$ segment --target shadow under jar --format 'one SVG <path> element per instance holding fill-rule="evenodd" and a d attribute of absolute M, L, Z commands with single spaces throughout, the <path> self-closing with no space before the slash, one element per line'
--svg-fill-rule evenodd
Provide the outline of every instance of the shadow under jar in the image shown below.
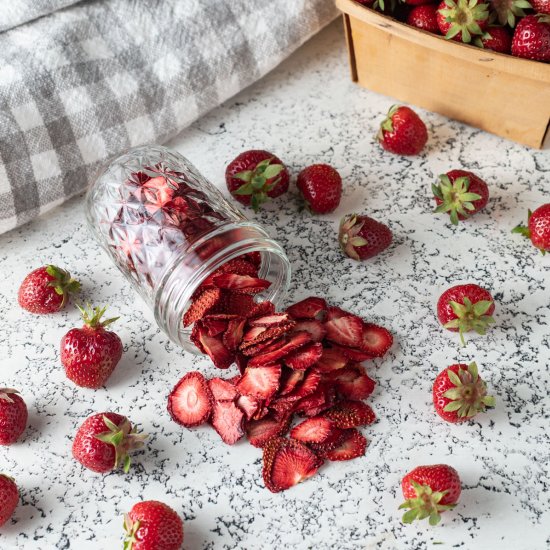
<path fill-rule="evenodd" d="M 161 146 L 145 146 L 135 148 L 109 162 L 89 189 L 86 199 L 86 214 L 89 225 L 96 239 L 153 311 L 158 325 L 173 342 L 194 353 L 199 352 L 190 339 L 191 327 L 183 327 L 183 317 L 202 281 L 227 262 L 241 256 L 259 253 L 262 258 L 258 276 L 271 282 L 270 287 L 256 297 L 258 301 L 269 300 L 277 306 L 284 299 L 290 280 L 290 265 L 284 251 L 278 243 L 272 240 L 261 226 L 251 221 L 229 204 L 212 183 L 205 179 L 187 159 L 178 153 Z"/>

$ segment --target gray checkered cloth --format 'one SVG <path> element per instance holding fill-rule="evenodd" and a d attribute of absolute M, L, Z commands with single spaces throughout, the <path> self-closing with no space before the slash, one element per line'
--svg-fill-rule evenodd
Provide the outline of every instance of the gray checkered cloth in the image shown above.
<path fill-rule="evenodd" d="M 83 190 L 106 159 L 136 145 L 164 141 L 175 135 L 199 116 L 264 75 L 337 15 L 332 0 L 101 0 L 78 2 L 74 0 L 10 0 L 11 9 L 1 17 L 0 48 L 0 233 L 28 221 Z"/>

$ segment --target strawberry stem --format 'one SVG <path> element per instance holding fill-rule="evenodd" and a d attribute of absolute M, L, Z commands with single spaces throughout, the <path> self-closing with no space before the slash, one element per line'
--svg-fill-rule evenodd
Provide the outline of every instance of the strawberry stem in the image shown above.
<path fill-rule="evenodd" d="M 86 325 L 92 328 L 102 328 L 107 326 L 119 319 L 120 317 L 116 317 L 107 319 L 102 321 L 101 318 L 104 314 L 107 308 L 107 305 L 102 308 L 96 307 L 92 308 L 92 306 L 88 303 L 85 309 L 77 304 L 77 306 Z"/>
<path fill-rule="evenodd" d="M 427 485 L 421 485 L 416 482 L 411 480 L 410 482 L 414 489 L 417 496 L 407 500 L 399 506 L 399 509 L 409 509 L 403 514 L 402 521 L 405 523 L 411 523 L 415 520 L 421 520 L 429 517 L 429 524 L 433 526 L 438 524 L 441 518 L 440 512 L 454 508 L 456 504 L 444 505 L 439 503 L 449 491 L 433 492 L 431 488 Z"/>
<path fill-rule="evenodd" d="M 54 279 L 48 283 L 54 289 L 57 294 L 63 297 L 62 302 L 60 307 L 63 307 L 66 303 L 68 297 L 79 292 L 81 287 L 80 282 L 71 277 L 70 273 L 67 271 L 50 264 L 51 265 L 46 266 L 46 273 Z"/>

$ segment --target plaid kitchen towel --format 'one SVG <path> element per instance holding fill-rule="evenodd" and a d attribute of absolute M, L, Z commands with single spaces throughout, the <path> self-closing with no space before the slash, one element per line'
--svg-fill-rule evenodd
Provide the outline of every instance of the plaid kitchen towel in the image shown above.
<path fill-rule="evenodd" d="M 107 158 L 135 145 L 164 141 L 175 135 L 199 116 L 264 75 L 337 15 L 333 0 L 92 0 L 78 2 L 67 0 L 15 0 L 9 21 L 1 19 L 0 46 L 0 233 L 30 220 L 84 189 Z"/>

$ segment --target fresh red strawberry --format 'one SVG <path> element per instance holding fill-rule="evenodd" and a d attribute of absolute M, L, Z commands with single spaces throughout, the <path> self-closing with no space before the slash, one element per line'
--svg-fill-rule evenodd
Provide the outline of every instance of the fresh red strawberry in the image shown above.
<path fill-rule="evenodd" d="M 19 498 L 19 494 L 17 486 L 14 479 L 5 474 L 0 473 L 0 527 L 4 525 L 12 516 L 18 504 Z"/>
<path fill-rule="evenodd" d="M 191 325 L 198 320 L 202 318 L 217 305 L 221 298 L 222 294 L 221 290 L 218 288 L 211 288 L 203 291 L 195 298 L 185 314 L 183 318 L 183 326 L 186 327 Z"/>
<path fill-rule="evenodd" d="M 460 333 L 461 340 L 464 345 L 464 333 L 472 331 L 484 336 L 489 325 L 495 322 L 492 316 L 495 306 L 493 298 L 488 291 L 475 284 L 465 284 L 452 287 L 445 291 L 440 297 L 437 304 L 437 315 L 440 322 L 445 328 L 451 331 Z"/>
<path fill-rule="evenodd" d="M 323 349 L 322 344 L 318 342 L 319 343 L 313 343 L 305 346 L 292 353 L 284 358 L 284 361 L 286 365 L 293 369 L 301 370 L 305 370 L 314 365 L 319 360 L 323 353 Z"/>
<path fill-rule="evenodd" d="M 473 361 L 470 365 L 462 364 L 455 364 L 445 369 L 437 375 L 433 385 L 433 399 L 435 410 L 440 417 L 449 422 L 456 423 L 470 419 L 478 413 L 485 411 L 487 407 L 495 407 L 495 397 L 487 395 L 487 386 L 478 373 L 477 364 Z"/>
<path fill-rule="evenodd" d="M 363 367 L 357 363 L 349 366 L 327 373 L 325 379 L 329 380 L 334 383 L 336 391 L 346 399 L 355 400 L 361 400 L 365 399 L 371 395 L 375 388 L 375 382 L 366 373 Z"/>
<path fill-rule="evenodd" d="M 451 222 L 455 225 L 458 225 L 459 220 L 464 220 L 478 212 L 486 206 L 489 198 L 489 191 L 486 183 L 472 172 L 461 170 L 452 170 L 439 176 L 440 181 L 438 185 L 432 185 L 432 191 L 434 195 L 437 206 L 434 213 L 449 213 Z"/>
<path fill-rule="evenodd" d="M 18 391 L 14 389 L 4 388 L 0 388 L 0 445 L 10 445 L 16 442 L 25 430 L 28 417 L 28 413 L 26 405 L 24 401 L 20 396 Z"/>
<path fill-rule="evenodd" d="M 169 396 L 167 408 L 170 415 L 174 421 L 188 428 L 197 426 L 207 421 L 210 417 L 213 405 L 213 395 L 209 385 L 202 374 L 196 371 L 192 371 L 183 376 L 172 390 Z M 212 383 L 216 386 L 216 382 Z"/>
<path fill-rule="evenodd" d="M 393 338 L 390 332 L 383 327 L 370 323 L 365 323 L 363 327 L 362 340 L 362 344 L 361 349 L 372 357 L 382 357 L 390 348 L 393 344 Z"/>
<path fill-rule="evenodd" d="M 184 532 L 183 523 L 179 515 L 172 508 L 161 502 L 152 500 L 140 502 L 134 505 L 129 513 L 124 515 L 124 527 L 125 533 L 124 550 L 180 550 L 184 540 Z"/>
<path fill-rule="evenodd" d="M 280 420 L 276 420 L 270 415 L 269 415 L 259 420 L 255 420 L 248 422 L 246 429 L 248 439 L 251 445 L 261 448 L 272 438 L 284 435 L 288 432 L 290 424 L 291 417 L 288 416 Z"/>
<path fill-rule="evenodd" d="M 74 328 L 64 335 L 61 341 L 61 361 L 64 367 L 66 376 L 78 386 L 95 389 L 102 387 L 110 376 L 121 358 L 123 349 L 122 343 L 118 334 L 104 329 L 119 318 L 117 317 L 101 321 L 101 319 L 107 308 L 91 308 L 88 304 L 88 309 L 79 308 L 85 324 L 82 328 Z"/>
<path fill-rule="evenodd" d="M 513 231 L 513 233 L 518 233 L 526 237 L 531 239 L 532 244 L 544 254 L 550 251 L 550 202 L 537 208 L 534 212 L 528 211 L 528 220 L 527 227 L 520 224 Z"/>
<path fill-rule="evenodd" d="M 403 495 L 406 500 L 399 508 L 407 510 L 402 519 L 404 523 L 411 523 L 415 520 L 429 518 L 430 525 L 436 525 L 440 520 L 440 513 L 447 510 L 454 508 L 459 499 L 461 491 L 461 482 L 456 470 L 448 465 L 438 464 L 439 465 L 420 466 L 414 469 L 403 478 L 401 483 Z"/>
<path fill-rule="evenodd" d="M 325 413 L 326 417 L 333 421 L 336 427 L 343 429 L 353 428 L 365 425 L 371 425 L 376 419 L 375 414 L 370 406 L 360 401 L 346 400 L 348 401 L 342 401 Z"/>
<path fill-rule="evenodd" d="M 265 150 L 250 150 L 240 154 L 227 166 L 225 174 L 228 189 L 236 200 L 245 205 L 251 205 L 256 212 L 268 198 L 275 198 L 283 194 L 288 190 L 290 177 L 288 171 L 279 158 Z"/>
<path fill-rule="evenodd" d="M 391 245 L 393 238 L 391 230 L 385 225 L 367 216 L 363 215 L 351 214 L 344 217 L 340 222 L 339 235 L 339 241 L 342 251 L 349 257 L 356 260 L 365 260 L 374 257 L 386 249 Z"/>
<path fill-rule="evenodd" d="M 550 0 L 531 0 L 530 3 L 532 7 L 537 13 L 542 14 L 550 15 Z"/>
<path fill-rule="evenodd" d="M 447 39 L 451 39 L 469 44 L 472 40 L 472 36 L 481 36 L 488 25 L 489 5 L 482 0 L 444 0 L 439 4 L 437 18 L 439 27 L 441 32 Z"/>
<path fill-rule="evenodd" d="M 319 214 L 325 214 L 334 211 L 338 206 L 340 202 L 342 193 L 342 179 L 339 173 L 332 166 L 325 164 L 316 164 L 304 168 L 299 174 L 297 180 L 297 187 L 309 210 L 314 213 Z"/>
<path fill-rule="evenodd" d="M 410 25 L 435 34 L 441 34 L 437 20 L 437 6 L 431 4 L 426 5 L 419 5 L 413 8 L 409 13 L 406 22 Z"/>
<path fill-rule="evenodd" d="M 212 415 L 212 425 L 225 443 L 231 446 L 244 436 L 244 412 L 232 401 L 218 401 L 214 403 Z"/>
<path fill-rule="evenodd" d="M 491 5 L 500 24 L 503 25 L 507 25 L 512 28 L 515 26 L 517 19 L 523 18 L 526 14 L 524 10 L 530 10 L 536 1 L 529 0 L 491 0 Z"/>
<path fill-rule="evenodd" d="M 508 29 L 504 27 L 494 26 L 490 26 L 483 34 L 481 37 L 477 37 L 474 41 L 475 45 L 482 48 L 505 54 L 509 54 L 511 51 L 512 37 Z"/>
<path fill-rule="evenodd" d="M 106 412 L 93 415 L 87 418 L 77 431 L 72 448 L 73 457 L 85 467 L 97 473 L 106 473 L 116 469 L 122 465 L 124 472 L 128 472 L 131 460 L 127 452 L 142 447 L 147 436 L 138 434 L 126 417 L 115 413 Z"/>
<path fill-rule="evenodd" d="M 327 439 L 331 438 L 336 427 L 332 421 L 325 417 L 319 416 L 305 420 L 293 428 L 290 433 L 290 437 L 305 443 L 324 443 Z"/>
<path fill-rule="evenodd" d="M 415 155 L 420 153 L 424 147 L 428 139 L 428 133 L 425 124 L 413 110 L 405 106 L 393 105 L 390 109 L 385 120 L 381 123 L 379 132 L 377 138 L 384 149 L 390 152 L 401 155 Z"/>
<path fill-rule="evenodd" d="M 276 493 L 287 489 L 313 476 L 317 471 L 323 462 L 315 453 L 303 444 L 297 441 L 287 439 L 280 437 L 270 439 L 263 448 L 263 476 L 266 487 L 272 492 Z"/>
<path fill-rule="evenodd" d="M 71 277 L 70 273 L 53 265 L 48 265 L 38 268 L 27 275 L 21 284 L 18 293 L 18 301 L 20 306 L 31 313 L 40 314 L 54 313 L 62 309 L 71 295 L 77 293 L 80 289 L 80 283 Z"/>
<path fill-rule="evenodd" d="M 201 346 L 200 349 L 204 351 L 210 358 L 216 367 L 222 369 L 227 369 L 235 361 L 235 354 L 228 349 L 224 344 L 222 340 L 223 337 L 219 335 L 214 337 L 209 336 L 205 328 L 199 327 L 198 334 L 198 338 Z"/>
<path fill-rule="evenodd" d="M 271 365 L 266 367 L 248 368 L 237 385 L 237 389 L 241 394 L 260 399 L 269 399 L 276 393 L 279 387 L 281 374 L 281 365 Z"/>
<path fill-rule="evenodd" d="M 345 367 L 349 363 L 349 359 L 345 356 L 343 352 L 337 349 L 333 348 L 324 348 L 322 356 L 317 363 L 316 368 L 319 372 L 323 373 L 327 373 L 341 369 Z"/>
<path fill-rule="evenodd" d="M 321 342 L 325 338 L 326 334 L 326 330 L 321 322 L 316 320 L 301 320 L 296 323 L 294 327 L 294 332 L 300 332 L 304 331 L 308 332 L 311 336 L 314 342 Z"/>
<path fill-rule="evenodd" d="M 354 429 L 344 430 L 344 434 L 341 439 L 340 444 L 333 449 L 328 450 L 322 455 L 330 461 L 347 461 L 364 455 L 367 447 L 367 440 L 361 433 Z"/>
<path fill-rule="evenodd" d="M 236 400 L 240 396 L 234 384 L 228 380 L 226 380 L 216 377 L 207 381 L 208 386 L 212 394 L 214 401 L 232 401 Z"/>
<path fill-rule="evenodd" d="M 299 348 L 311 342 L 311 335 L 307 332 L 298 332 L 289 337 L 288 341 L 276 349 L 272 350 L 265 350 L 260 354 L 253 357 L 249 363 L 249 367 L 256 367 L 273 363 L 283 358 Z"/>
<path fill-rule="evenodd" d="M 322 320 L 327 310 L 327 303 L 323 298 L 315 297 L 310 297 L 296 303 L 289 307 L 286 310 L 289 315 L 295 319 L 318 320 Z"/>
<path fill-rule="evenodd" d="M 343 346 L 361 348 L 363 344 L 363 322 L 359 317 L 352 315 L 347 316 L 325 322 L 324 326 L 327 332 L 326 336 L 327 340 Z"/>

